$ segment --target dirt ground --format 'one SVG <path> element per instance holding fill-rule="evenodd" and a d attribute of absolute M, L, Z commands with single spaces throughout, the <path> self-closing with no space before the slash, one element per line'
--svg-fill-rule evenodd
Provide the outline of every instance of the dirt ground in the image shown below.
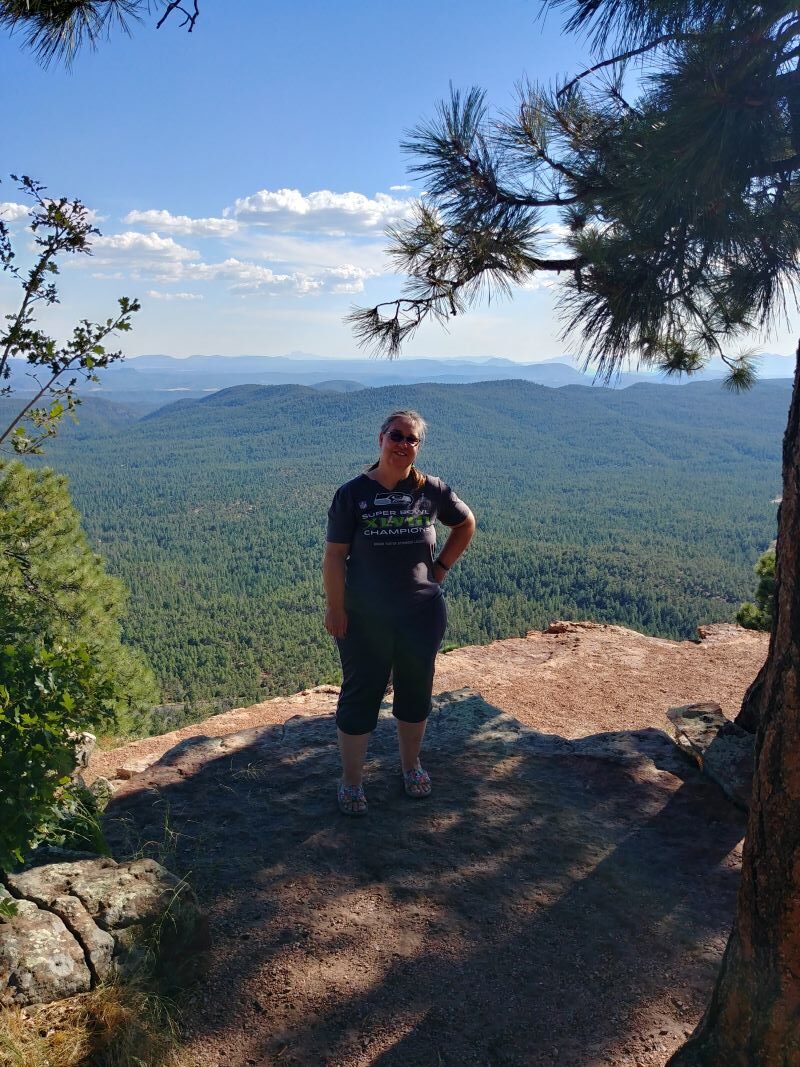
<path fill-rule="evenodd" d="M 661 733 L 668 705 L 715 699 L 731 717 L 767 652 L 763 635 L 716 627 L 701 645 L 654 640 L 617 627 L 569 624 L 562 631 L 455 651 L 440 658 L 436 690 L 477 690 L 441 698 L 430 720 L 424 761 L 435 782 L 431 798 L 415 802 L 403 795 L 391 716 L 385 713 L 371 743 L 366 782 L 370 811 L 363 819 L 344 818 L 336 810 L 335 694 L 329 688 L 219 716 L 204 725 L 95 756 L 93 771 L 107 774 L 130 759 L 155 758 L 185 736 L 222 736 L 222 741 L 198 743 L 123 783 L 109 811 L 108 830 L 117 855 L 143 850 L 156 853 L 194 885 L 209 915 L 214 944 L 184 999 L 188 1065 L 327 1065 L 331 1067 L 497 1067 L 662 1065 L 701 1018 L 735 908 L 744 818 Z"/>

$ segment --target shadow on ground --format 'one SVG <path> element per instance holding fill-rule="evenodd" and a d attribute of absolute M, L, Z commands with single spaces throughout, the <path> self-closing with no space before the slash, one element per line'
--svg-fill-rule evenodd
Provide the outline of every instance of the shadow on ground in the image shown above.
<path fill-rule="evenodd" d="M 142 850 L 158 854 L 193 883 L 210 915 L 214 943 L 206 968 L 187 997 L 188 1062 L 231 1065 L 269 1064 L 401 1066 L 663 1064 L 697 1020 L 720 958 L 734 910 L 743 817 L 657 730 L 604 734 L 572 742 L 531 731 L 468 691 L 442 696 L 431 718 L 425 751 L 435 793 L 424 802 L 403 795 L 391 717 L 383 715 L 371 745 L 367 777 L 368 817 L 347 819 L 336 810 L 337 751 L 331 717 L 300 718 L 225 740 L 194 741 L 130 782 L 108 810 L 108 834 L 117 857 Z"/>

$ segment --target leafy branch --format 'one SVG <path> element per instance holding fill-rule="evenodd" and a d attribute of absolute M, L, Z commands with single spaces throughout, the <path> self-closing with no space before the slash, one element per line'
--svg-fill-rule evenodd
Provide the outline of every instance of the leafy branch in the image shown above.
<path fill-rule="evenodd" d="M 37 309 L 58 303 L 58 291 L 54 279 L 59 273 L 59 258 L 64 255 L 91 255 L 91 237 L 99 234 L 86 207 L 78 200 L 52 199 L 45 196 L 45 186 L 29 177 L 11 175 L 20 191 L 30 198 L 29 228 L 38 255 L 27 273 L 18 266 L 8 223 L 0 219 L 0 268 L 17 280 L 21 288 L 19 308 L 4 316 L 6 325 L 0 332 L 0 397 L 10 397 L 19 391 L 18 384 L 10 384 L 12 361 L 27 363 L 27 375 L 35 383 L 30 397 L 19 397 L 19 406 L 7 424 L 0 423 L 0 450 L 9 444 L 16 453 L 36 453 L 41 451 L 42 442 L 54 434 L 63 415 L 73 412 L 79 401 L 74 389 L 80 381 L 98 381 L 97 371 L 123 358 L 121 351 L 108 351 L 104 343 L 110 336 L 130 330 L 132 315 L 140 309 L 138 300 L 120 297 L 118 312 L 100 324 L 83 319 L 73 329 L 71 337 L 63 346 L 36 324 Z"/>

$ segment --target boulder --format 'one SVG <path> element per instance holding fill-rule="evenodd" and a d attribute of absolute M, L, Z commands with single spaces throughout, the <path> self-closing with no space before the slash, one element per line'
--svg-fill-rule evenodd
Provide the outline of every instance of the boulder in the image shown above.
<path fill-rule="evenodd" d="M 44 1003 L 90 989 L 97 982 L 111 977 L 115 970 L 130 972 L 148 953 L 166 958 L 171 966 L 207 943 L 206 924 L 193 890 L 151 858 L 119 863 L 106 856 L 69 862 L 47 863 L 3 877 L 17 902 L 17 914 L 0 924 L 0 999 L 23 1004 Z M 0 886 L 0 893 L 8 897 L 8 891 Z"/>
<path fill-rule="evenodd" d="M 59 917 L 27 900 L 18 900 L 16 916 L 0 922 L 0 1005 L 14 1003 L 25 1006 L 40 1003 L 46 1003 L 88 991 L 92 984 L 92 975 L 81 946 Z"/>
<path fill-rule="evenodd" d="M 727 718 L 716 703 L 698 703 L 670 708 L 666 714 L 673 726 L 676 744 L 694 761 L 707 776 L 718 784 L 733 803 L 748 811 L 751 795 L 754 758 L 754 736 Z"/>
<path fill-rule="evenodd" d="M 99 776 L 89 785 L 89 791 L 94 795 L 97 810 L 101 812 L 105 810 L 114 794 L 115 788 L 112 782 L 107 777 Z"/>
<path fill-rule="evenodd" d="M 746 634 L 749 636 L 749 632 L 743 628 L 735 624 L 727 623 L 716 623 L 712 624 L 697 625 L 697 634 L 701 641 L 706 644 L 725 644 Z"/>
<path fill-rule="evenodd" d="M 65 926 L 73 935 L 82 949 L 88 966 L 95 981 L 109 980 L 114 974 L 113 958 L 115 950 L 115 941 L 111 934 L 99 928 L 78 898 L 70 895 L 55 896 L 49 903 L 49 909 L 62 920 Z"/>
<path fill-rule="evenodd" d="M 78 732 L 72 731 L 69 735 L 69 739 L 73 745 L 74 749 L 74 753 L 75 769 L 72 776 L 78 776 L 89 767 L 91 756 L 96 746 L 96 736 L 88 731 Z"/>
<path fill-rule="evenodd" d="M 117 779 L 128 780 L 136 774 L 144 772 L 155 762 L 155 757 L 141 757 L 137 759 L 131 759 L 116 768 L 114 776 Z"/>

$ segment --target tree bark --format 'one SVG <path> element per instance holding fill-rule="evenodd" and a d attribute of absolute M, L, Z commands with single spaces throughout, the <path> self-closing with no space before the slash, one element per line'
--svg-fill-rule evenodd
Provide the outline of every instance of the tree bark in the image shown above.
<path fill-rule="evenodd" d="M 746 836 L 736 918 L 706 1015 L 689 1041 L 671 1058 L 667 1067 L 800 1067 L 800 350 L 798 346 L 793 392 L 783 450 L 783 496 L 779 511 L 774 622 L 761 690 L 752 801 Z"/>
<path fill-rule="evenodd" d="M 766 660 L 758 674 L 748 688 L 744 696 L 740 710 L 735 720 L 736 724 L 754 735 L 757 731 L 760 719 L 760 711 L 769 660 Z"/>

